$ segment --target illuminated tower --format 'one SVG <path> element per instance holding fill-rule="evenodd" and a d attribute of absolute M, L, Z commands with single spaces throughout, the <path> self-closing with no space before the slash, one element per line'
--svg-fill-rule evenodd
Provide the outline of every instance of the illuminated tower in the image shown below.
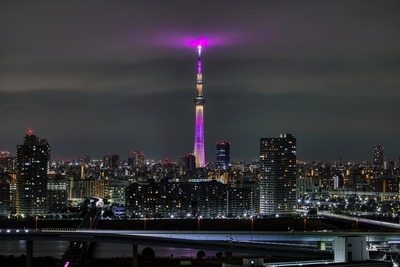
<path fill-rule="evenodd" d="M 197 94 L 194 100 L 196 112 L 195 129 L 194 152 L 195 160 L 196 164 L 196 168 L 202 168 L 206 167 L 205 153 L 204 144 L 204 131 L 203 112 L 203 108 L 205 101 L 203 94 L 202 68 L 201 65 L 201 51 L 202 47 L 199 43 L 197 47 L 198 49 L 198 56 L 197 75 L 196 90 Z"/>

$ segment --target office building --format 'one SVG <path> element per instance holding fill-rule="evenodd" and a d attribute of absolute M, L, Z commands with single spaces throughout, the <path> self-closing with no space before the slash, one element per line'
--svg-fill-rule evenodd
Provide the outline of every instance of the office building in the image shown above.
<path fill-rule="evenodd" d="M 185 170 L 187 175 L 193 176 L 195 172 L 196 166 L 195 160 L 195 156 L 191 154 L 189 154 L 185 156 Z"/>
<path fill-rule="evenodd" d="M 46 214 L 48 209 L 47 196 L 47 177 L 48 163 L 50 156 L 50 147 L 47 141 L 48 140 L 40 139 L 29 131 L 27 135 L 25 136 L 23 144 L 17 146 L 17 164 L 16 168 L 17 172 L 16 179 L 16 212 L 17 216 L 25 217 L 42 215 Z"/>
<path fill-rule="evenodd" d="M 226 191 L 227 185 L 215 180 L 211 180 L 210 182 L 203 182 L 199 183 L 197 204 L 198 206 L 198 215 L 204 218 L 222 218 L 227 217 L 227 189 Z"/>
<path fill-rule="evenodd" d="M 126 189 L 129 185 L 130 184 L 129 180 L 123 179 L 117 179 L 115 178 L 110 180 L 106 181 L 105 186 L 105 196 L 113 206 L 125 206 L 126 198 Z"/>
<path fill-rule="evenodd" d="M 285 134 L 281 134 L 279 138 L 261 138 L 260 143 L 260 215 L 265 216 L 270 216 L 291 215 L 295 213 L 296 205 L 296 140 L 292 134 L 287 133 Z"/>
<path fill-rule="evenodd" d="M 95 197 L 104 198 L 105 196 L 105 180 L 103 179 L 88 178 L 84 179 L 77 179 L 72 178 L 68 179 L 68 198 L 82 198 Z"/>
<path fill-rule="evenodd" d="M 138 167 L 143 166 L 145 162 L 144 159 L 144 155 L 143 151 L 137 150 L 133 150 L 135 151 L 131 151 L 131 158 L 132 158 L 130 166 L 134 167 Z"/>
<path fill-rule="evenodd" d="M 1 179 L 0 182 L 0 217 L 8 217 L 6 216 L 10 215 L 11 209 L 10 210 L 11 205 L 10 200 L 10 185 L 7 181 L 6 179 Z"/>
<path fill-rule="evenodd" d="M 111 169 L 115 169 L 119 167 L 119 155 L 112 155 L 110 154 L 103 157 L 103 164 L 104 168 Z"/>
<path fill-rule="evenodd" d="M 216 143 L 216 166 L 224 170 L 228 170 L 229 169 L 230 159 L 230 143 L 225 141 L 220 141 Z"/>
<path fill-rule="evenodd" d="M 12 179 L 9 181 L 10 189 L 10 210 L 11 214 L 16 214 L 17 200 L 17 183 L 16 179 Z"/>
<path fill-rule="evenodd" d="M 11 157 L 10 152 L 8 151 L 0 151 L 0 174 L 10 174 L 15 172 L 15 157 Z"/>
<path fill-rule="evenodd" d="M 254 202 L 259 200 L 255 198 L 256 194 L 255 190 L 257 188 L 255 183 L 250 183 L 250 182 L 245 185 L 241 184 L 238 184 L 234 186 L 227 186 L 227 209 L 228 217 L 235 218 L 249 218 L 256 215 L 257 211 L 256 207 L 258 203 Z"/>
<path fill-rule="evenodd" d="M 48 178 L 47 188 L 48 200 L 48 212 L 51 213 L 63 213 L 67 211 L 68 189 L 68 184 L 67 179 L 63 176 L 59 174 L 57 174 L 49 177 Z"/>
<path fill-rule="evenodd" d="M 380 145 L 374 145 L 373 150 L 373 168 L 378 171 L 383 170 L 384 162 L 384 147 Z"/>

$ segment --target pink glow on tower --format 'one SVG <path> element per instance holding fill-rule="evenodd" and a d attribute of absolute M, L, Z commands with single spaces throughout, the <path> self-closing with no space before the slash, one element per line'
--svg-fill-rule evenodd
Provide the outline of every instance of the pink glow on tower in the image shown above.
<path fill-rule="evenodd" d="M 198 73 L 202 73 L 202 69 L 201 62 L 199 59 L 198 64 Z"/>
<path fill-rule="evenodd" d="M 197 77 L 196 88 L 196 98 L 194 99 L 196 110 L 195 130 L 194 151 L 195 160 L 196 164 L 196 168 L 202 168 L 206 167 L 205 153 L 204 146 L 204 132 L 203 109 L 205 101 L 203 95 L 203 88 L 202 73 L 201 56 L 201 52 L 202 48 L 205 44 L 205 39 L 199 39 L 196 43 L 198 51 Z"/>

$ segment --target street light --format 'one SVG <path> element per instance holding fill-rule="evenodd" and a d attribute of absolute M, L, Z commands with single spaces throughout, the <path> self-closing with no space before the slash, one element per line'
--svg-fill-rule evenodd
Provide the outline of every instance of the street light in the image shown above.
<path fill-rule="evenodd" d="M 197 221 L 198 223 L 198 232 L 200 229 L 200 217 L 199 216 Z"/>
<path fill-rule="evenodd" d="M 38 230 L 38 217 L 37 215 L 35 219 L 36 231 Z"/>
<path fill-rule="evenodd" d="M 251 217 L 251 231 L 255 230 L 254 229 L 254 219 L 255 218 Z"/>
<path fill-rule="evenodd" d="M 146 217 L 144 217 L 144 230 L 146 230 Z"/>

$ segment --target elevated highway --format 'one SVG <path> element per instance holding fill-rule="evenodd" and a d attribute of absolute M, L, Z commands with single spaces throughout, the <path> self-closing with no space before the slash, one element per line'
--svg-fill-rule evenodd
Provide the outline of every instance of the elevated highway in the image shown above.
<path fill-rule="evenodd" d="M 336 236 L 365 236 L 368 242 L 377 242 L 400 243 L 400 232 L 364 232 L 322 231 L 294 232 L 290 231 L 280 232 L 246 232 L 218 231 L 141 231 L 72 229 L 43 229 L 38 231 L 32 230 L 4 229 L 0 229 L 0 238 L 3 240 L 32 240 L 57 241 L 98 242 L 153 246 L 201 249 L 212 249 L 226 251 L 249 253 L 253 253 L 263 255 L 279 255 L 275 248 L 283 249 L 284 256 L 289 251 L 300 256 L 309 257 L 306 253 L 314 254 L 321 251 L 303 246 L 297 245 L 302 243 L 315 244 L 319 242 L 332 242 Z M 326 250 L 320 255 L 327 255 Z M 297 246 L 292 246 L 294 242 Z"/>
<path fill-rule="evenodd" d="M 297 234 L 279 233 L 277 232 L 269 237 L 264 233 L 245 234 L 228 232 L 216 232 L 200 231 L 195 233 L 187 231 L 125 231 L 103 230 L 86 230 L 64 229 L 44 229 L 43 231 L 1 230 L 0 235 L 1 240 L 52 241 L 99 242 L 128 244 L 136 246 L 138 245 L 168 247 L 183 248 L 189 248 L 203 250 L 209 250 L 247 253 L 255 255 L 276 256 L 286 256 L 291 255 L 297 258 L 312 258 L 331 257 L 331 251 L 318 250 L 315 248 L 310 249 L 308 246 L 291 245 L 282 243 L 300 239 L 294 238 Z M 293 238 L 286 238 L 289 236 Z M 308 240 L 307 238 L 302 240 Z"/>
<path fill-rule="evenodd" d="M 268 232 L 224 231 L 184 231 L 146 230 L 135 231 L 127 230 L 98 230 L 67 228 L 40 229 L 39 230 L 31 229 L 0 229 L 0 238 L 3 240 L 46 240 L 51 241 L 55 240 L 66 241 L 95 242 L 118 243 L 123 243 L 145 245 L 165 246 L 173 247 L 182 243 L 193 243 L 192 248 L 200 248 L 202 245 L 195 245 L 200 241 L 209 242 L 213 241 L 220 243 L 220 241 L 227 243 L 256 243 L 258 244 L 268 242 L 298 242 L 302 243 L 309 242 L 332 242 L 336 236 L 365 236 L 368 242 L 400 242 L 400 232 L 362 231 L 353 232 L 341 231 L 274 231 Z"/>
<path fill-rule="evenodd" d="M 290 256 L 299 259 L 332 259 L 334 255 L 332 250 L 321 250 L 318 244 L 332 242 L 337 236 L 365 236 L 366 240 L 371 243 L 377 242 L 400 243 L 400 232 L 364 232 L 322 231 L 294 232 L 290 231 L 280 232 L 257 232 L 235 231 L 132 231 L 115 230 L 72 229 L 44 229 L 40 230 L 28 229 L 21 230 L 15 229 L 0 229 L 0 236 L 1 240 L 23 240 L 27 241 L 27 254 L 32 253 L 34 241 L 61 241 L 118 243 L 132 246 L 132 250 L 133 266 L 137 266 L 137 245 L 182 248 L 188 248 L 200 250 L 207 250 L 224 251 L 230 253 L 236 252 L 262 256 Z"/>

